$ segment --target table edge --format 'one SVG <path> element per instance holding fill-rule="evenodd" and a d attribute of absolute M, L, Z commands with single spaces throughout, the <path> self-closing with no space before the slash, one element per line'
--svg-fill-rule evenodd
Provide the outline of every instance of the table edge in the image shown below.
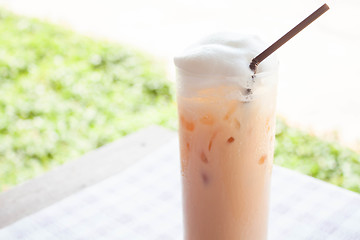
<path fill-rule="evenodd" d="M 24 183 L 14 187 L 0 194 L 0 229 L 5 227 L 54 203 L 72 194 L 103 180 L 122 171 L 147 154 L 160 147 L 171 139 L 177 136 L 177 132 L 157 126 L 151 126 L 126 136 L 116 141 L 103 146 L 88 153 L 78 159 L 69 162 Z M 58 189 L 56 186 L 62 186 Z"/>

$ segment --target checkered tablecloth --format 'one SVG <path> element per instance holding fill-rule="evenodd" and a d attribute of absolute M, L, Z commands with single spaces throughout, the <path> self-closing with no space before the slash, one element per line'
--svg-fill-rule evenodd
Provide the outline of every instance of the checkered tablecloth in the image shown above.
<path fill-rule="evenodd" d="M 60 201 L 7 227 L 0 230 L 0 240 L 7 240 L 47 240 L 51 239 L 71 240 L 114 239 L 119 240 L 173 240 L 182 239 L 182 226 L 181 193 L 178 152 L 178 143 L 175 139 L 122 172 Z M 360 195 L 280 167 L 274 167 L 273 171 L 269 236 L 270 240 L 341 240 L 360 240 Z"/>

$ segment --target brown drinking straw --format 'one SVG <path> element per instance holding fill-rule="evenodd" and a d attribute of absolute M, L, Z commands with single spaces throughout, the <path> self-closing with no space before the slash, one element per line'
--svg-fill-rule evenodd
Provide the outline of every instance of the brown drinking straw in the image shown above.
<path fill-rule="evenodd" d="M 263 60 L 271 54 L 288 41 L 315 20 L 328 10 L 329 10 L 328 4 L 324 4 L 292 29 L 278 40 L 257 56 L 253 59 L 249 66 L 251 70 L 255 72 L 256 74 L 257 67 Z"/>

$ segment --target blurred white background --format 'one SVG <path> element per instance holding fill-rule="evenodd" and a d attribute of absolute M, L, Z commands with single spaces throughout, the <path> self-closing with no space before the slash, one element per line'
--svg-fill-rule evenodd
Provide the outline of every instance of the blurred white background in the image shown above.
<path fill-rule="evenodd" d="M 190 43 L 210 33 L 221 31 L 234 31 L 256 33 L 271 44 L 324 3 L 316 0 L 298 0 L 294 1 L 278 0 L 267 1 L 263 0 L 242 1 L 234 0 L 154 0 L 150 1 L 142 0 L 123 1 L 111 0 L 0 0 L 0 5 L 17 13 L 36 17 L 67 26 L 82 33 L 132 45 L 156 56 L 167 64 L 169 71 L 169 78 L 173 78 L 172 59 L 173 55 Z M 291 124 L 310 130 L 319 135 L 329 135 L 336 131 L 342 143 L 360 150 L 360 77 L 357 72 L 360 54 L 360 0 L 330 0 L 325 2 L 330 6 L 330 10 L 280 49 L 278 51 L 281 66 L 278 105 L 278 113 L 286 118 Z"/>

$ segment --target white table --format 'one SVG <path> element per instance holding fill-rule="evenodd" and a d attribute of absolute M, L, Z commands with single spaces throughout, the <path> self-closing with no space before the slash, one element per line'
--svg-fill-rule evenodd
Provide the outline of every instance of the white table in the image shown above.
<path fill-rule="evenodd" d="M 0 240 L 27 239 L 33 240 L 54 239 L 119 239 L 129 240 L 182 239 L 181 188 L 180 184 L 177 133 L 157 127 L 150 127 L 92 152 L 77 160 L 63 166 L 0 195 Z M 279 167 L 274 167 L 273 171 L 269 235 L 269 239 L 279 240 L 286 239 L 329 239 L 360 240 L 360 195 L 337 187 L 307 176 Z"/>

